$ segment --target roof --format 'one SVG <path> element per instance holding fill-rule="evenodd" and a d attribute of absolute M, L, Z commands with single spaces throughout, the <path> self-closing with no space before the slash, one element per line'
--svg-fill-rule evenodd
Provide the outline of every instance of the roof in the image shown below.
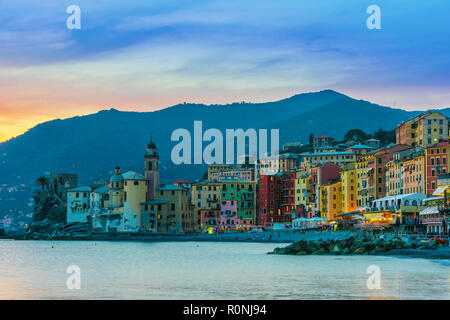
<path fill-rule="evenodd" d="M 92 191 L 92 187 L 90 186 L 78 186 L 80 187 L 76 187 L 68 190 L 68 192 L 90 192 Z"/>
<path fill-rule="evenodd" d="M 354 155 L 354 153 L 349 151 L 337 151 L 335 152 L 326 152 L 308 153 L 304 153 L 301 155 L 306 156 L 326 156 L 343 155 Z"/>
<path fill-rule="evenodd" d="M 392 200 L 411 199 L 423 198 L 422 199 L 426 198 L 426 195 L 422 193 L 411 193 L 407 194 L 397 195 L 392 196 L 388 196 L 378 199 L 372 201 L 374 202 L 387 201 Z"/>
<path fill-rule="evenodd" d="M 145 180 L 145 177 L 142 175 L 136 172 L 132 171 L 127 171 L 129 172 L 126 172 L 122 175 L 124 180 Z"/>
<path fill-rule="evenodd" d="M 151 140 L 147 145 L 147 148 L 150 149 L 156 149 L 156 147 L 155 143 Z"/>
<path fill-rule="evenodd" d="M 176 185 L 168 184 L 162 184 L 157 187 L 157 190 L 175 190 L 173 191 L 180 190 L 187 190 L 186 188 L 177 186 Z"/>
<path fill-rule="evenodd" d="M 102 194 L 107 192 L 111 189 L 110 188 L 106 186 L 101 186 L 103 187 L 100 187 L 94 190 L 93 192 L 95 193 Z"/>
<path fill-rule="evenodd" d="M 442 196 L 435 196 L 437 197 L 432 197 L 421 200 L 424 202 L 426 202 L 434 200 L 441 200 L 445 198 Z"/>
<path fill-rule="evenodd" d="M 434 207 L 430 207 L 423 210 L 419 213 L 419 215 L 434 214 L 439 213 L 439 211 L 437 207 L 438 206 L 432 206 Z"/>
<path fill-rule="evenodd" d="M 173 182 L 174 184 L 178 183 L 179 184 L 183 183 L 184 184 L 191 184 L 192 182 L 185 180 L 175 180 L 177 181 Z"/>
<path fill-rule="evenodd" d="M 265 172 L 259 176 L 274 176 L 276 175 L 281 176 L 284 174 L 281 172 Z"/>
<path fill-rule="evenodd" d="M 255 181 L 248 180 L 242 179 L 223 179 L 219 182 L 224 183 L 243 183 L 241 184 L 249 183 L 253 183 L 253 184 L 257 182 Z"/>
<path fill-rule="evenodd" d="M 317 137 L 312 137 L 315 139 L 325 139 L 323 138 L 331 139 L 335 139 L 329 136 L 319 136 Z"/>
<path fill-rule="evenodd" d="M 261 161 L 276 160 L 281 158 L 282 159 L 297 159 L 301 157 L 297 154 L 291 153 L 282 153 L 284 154 L 274 155 L 270 156 L 261 158 L 259 159 L 260 163 Z"/>
<path fill-rule="evenodd" d="M 120 174 L 115 174 L 111 176 L 110 182 L 118 182 L 123 181 L 123 176 Z"/>
<path fill-rule="evenodd" d="M 375 148 L 370 146 L 364 145 L 358 144 L 360 145 L 356 145 L 346 148 L 349 149 L 377 149 Z"/>
<path fill-rule="evenodd" d="M 450 186 L 446 185 L 448 186 L 441 186 L 436 189 L 432 194 L 434 196 L 444 196 L 445 191 L 450 188 Z"/>
<path fill-rule="evenodd" d="M 353 211 L 345 213 L 339 214 L 337 215 L 343 217 L 356 215 L 360 214 L 364 211 L 367 210 L 367 207 L 361 207 L 359 208 L 358 208 Z"/>
<path fill-rule="evenodd" d="M 292 153 L 283 153 L 285 154 L 281 154 L 280 153 L 279 158 L 299 158 L 299 155 Z"/>
<path fill-rule="evenodd" d="M 221 183 L 217 181 L 201 180 L 203 181 L 196 182 L 191 185 L 195 186 L 206 185 L 211 185 L 220 186 L 221 184 Z"/>

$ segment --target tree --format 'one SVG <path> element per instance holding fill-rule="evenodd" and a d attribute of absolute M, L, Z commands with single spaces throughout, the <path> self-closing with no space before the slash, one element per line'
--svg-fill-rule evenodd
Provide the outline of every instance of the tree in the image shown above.
<path fill-rule="evenodd" d="M 313 140 L 314 136 L 313 133 L 310 133 L 309 138 L 309 144 L 312 145 L 313 145 Z"/>
<path fill-rule="evenodd" d="M 37 182 L 37 185 L 42 187 L 42 190 L 44 190 L 44 188 L 48 186 L 49 182 L 47 178 L 44 176 L 42 176 L 38 178 L 36 184 Z"/>
<path fill-rule="evenodd" d="M 377 132 L 374 133 L 374 138 L 378 140 L 380 140 L 381 145 L 387 145 L 391 143 L 395 143 L 396 141 L 396 137 L 395 130 L 386 131 L 380 128 Z"/>
<path fill-rule="evenodd" d="M 367 140 L 370 136 L 360 129 L 351 129 L 345 134 L 344 139 L 346 141 L 360 141 Z"/>

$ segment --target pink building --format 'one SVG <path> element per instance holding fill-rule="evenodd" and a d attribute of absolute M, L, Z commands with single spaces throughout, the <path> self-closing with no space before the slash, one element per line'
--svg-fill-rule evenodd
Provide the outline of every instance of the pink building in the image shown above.
<path fill-rule="evenodd" d="M 227 201 L 222 201 L 221 206 L 220 227 L 222 229 L 235 229 L 237 225 L 240 225 L 241 223 L 240 219 L 238 219 L 237 212 L 237 201 L 235 200 L 225 200 Z"/>

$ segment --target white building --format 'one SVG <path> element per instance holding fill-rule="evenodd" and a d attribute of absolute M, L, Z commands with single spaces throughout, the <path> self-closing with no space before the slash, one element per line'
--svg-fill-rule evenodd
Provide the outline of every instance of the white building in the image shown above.
<path fill-rule="evenodd" d="M 372 211 L 393 210 L 400 209 L 401 206 L 421 206 L 423 200 L 427 198 L 426 194 L 420 193 L 411 193 L 409 194 L 397 195 L 384 197 L 376 200 L 373 199 L 371 209 Z"/>
<path fill-rule="evenodd" d="M 67 223 L 80 222 L 85 223 L 89 220 L 86 219 L 90 212 L 90 194 L 92 191 L 92 187 L 88 186 L 82 186 L 68 190 L 67 195 Z"/>

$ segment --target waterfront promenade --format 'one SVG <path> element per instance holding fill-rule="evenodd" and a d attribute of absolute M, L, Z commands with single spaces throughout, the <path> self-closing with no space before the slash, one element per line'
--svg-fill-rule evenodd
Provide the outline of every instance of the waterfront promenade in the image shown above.
<path fill-rule="evenodd" d="M 92 240 L 114 240 L 121 241 L 125 240 L 140 241 L 226 241 L 249 242 L 263 242 L 288 243 L 302 240 L 306 240 L 310 241 L 315 240 L 340 240 L 349 238 L 353 236 L 357 237 L 361 235 L 361 233 L 352 231 L 311 231 L 289 230 L 269 230 L 257 233 L 245 232 L 234 232 L 214 234 L 201 234 L 191 235 L 181 234 L 177 235 L 173 234 L 92 234 Z"/>

